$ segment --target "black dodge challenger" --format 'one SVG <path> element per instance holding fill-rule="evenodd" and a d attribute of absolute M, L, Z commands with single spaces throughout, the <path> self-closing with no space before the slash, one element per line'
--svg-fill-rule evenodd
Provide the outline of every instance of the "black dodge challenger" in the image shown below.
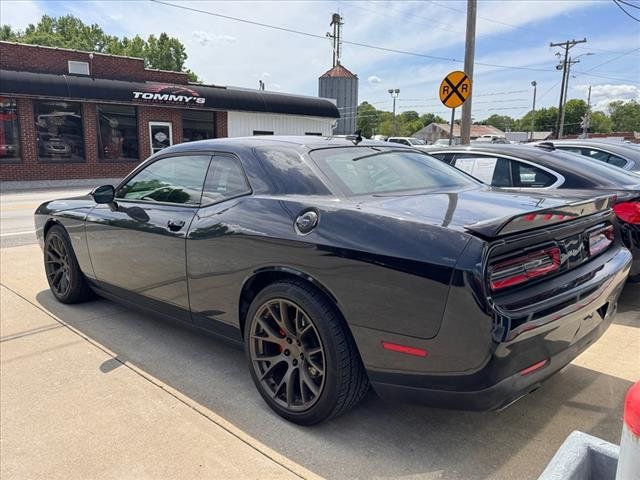
<path fill-rule="evenodd" d="M 546 196 L 495 191 L 429 155 L 394 144 L 308 137 L 257 137 L 200 141 L 168 147 L 145 161 L 116 187 L 102 185 L 86 196 L 46 202 L 35 213 L 36 232 L 43 248 L 46 275 L 55 298 L 68 304 L 88 299 L 93 293 L 173 318 L 244 344 L 252 379 L 268 405 L 287 420 L 307 425 L 329 419 L 356 405 L 372 384 L 378 395 L 454 408 L 487 409 L 501 408 L 536 388 L 599 337 L 611 322 L 632 258 L 621 242 L 609 196 L 575 201 L 552 193 Z"/>

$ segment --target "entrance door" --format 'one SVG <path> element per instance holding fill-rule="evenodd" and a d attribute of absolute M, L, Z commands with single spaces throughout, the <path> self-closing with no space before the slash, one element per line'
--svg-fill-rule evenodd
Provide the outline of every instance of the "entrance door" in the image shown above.
<path fill-rule="evenodd" d="M 153 154 L 173 144 L 172 135 L 172 126 L 171 122 L 149 122 L 151 153 Z"/>

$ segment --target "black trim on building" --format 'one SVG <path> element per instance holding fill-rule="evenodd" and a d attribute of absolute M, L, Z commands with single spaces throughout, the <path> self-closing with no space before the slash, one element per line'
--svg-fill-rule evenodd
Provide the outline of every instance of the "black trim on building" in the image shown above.
<path fill-rule="evenodd" d="M 37 73 L 0 70 L 0 95 L 19 95 L 103 102 L 123 102 L 143 105 L 185 107 L 205 109 L 284 114 L 334 118 L 339 118 L 340 114 L 335 104 L 326 99 L 254 90 L 206 86 L 134 82 L 102 79 L 80 76 Z"/>

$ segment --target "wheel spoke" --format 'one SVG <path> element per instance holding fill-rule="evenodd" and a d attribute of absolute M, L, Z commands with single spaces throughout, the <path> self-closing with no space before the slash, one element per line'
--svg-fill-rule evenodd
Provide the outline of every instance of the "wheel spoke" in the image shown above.
<path fill-rule="evenodd" d="M 301 380 L 307 387 L 314 396 L 317 396 L 319 391 L 318 387 L 310 376 L 306 368 L 301 368 L 300 371 L 302 375 L 302 380 Z"/>
<path fill-rule="evenodd" d="M 323 351 L 322 347 L 314 347 L 316 348 L 307 349 L 305 353 L 306 353 L 307 356 L 310 356 L 315 354 L 320 353 Z"/>
<path fill-rule="evenodd" d="M 294 399 L 294 389 L 295 383 L 294 379 L 296 372 L 300 370 L 297 368 L 290 368 L 287 373 L 288 377 L 286 384 L 286 392 L 287 406 L 290 407 L 293 405 Z"/>
<path fill-rule="evenodd" d="M 277 361 L 279 362 L 274 362 L 268 367 L 267 368 L 262 374 L 260 378 L 261 381 L 268 377 L 273 371 L 275 367 L 281 363 L 281 361 Z"/>
<path fill-rule="evenodd" d="M 305 390 L 305 383 L 303 378 L 303 374 L 304 366 L 303 366 L 298 369 L 299 390 L 300 389 L 301 400 L 303 404 L 307 403 L 307 398 Z"/>
<path fill-rule="evenodd" d="M 317 370 L 320 374 L 324 374 L 324 368 L 322 367 L 315 361 L 309 357 L 307 357 L 307 360 L 310 365 Z"/>
<path fill-rule="evenodd" d="M 282 338 L 279 334 L 279 332 L 275 331 L 268 323 L 268 322 L 258 317 L 257 321 L 262 328 L 267 334 L 267 338 L 271 338 L 279 340 L 279 341 L 274 343 L 279 343 L 279 342 Z M 260 337 L 263 338 L 265 337 Z"/>
<path fill-rule="evenodd" d="M 60 284 L 63 273 L 62 269 L 58 269 L 58 270 L 52 280 L 52 284 L 59 290 L 60 290 Z"/>

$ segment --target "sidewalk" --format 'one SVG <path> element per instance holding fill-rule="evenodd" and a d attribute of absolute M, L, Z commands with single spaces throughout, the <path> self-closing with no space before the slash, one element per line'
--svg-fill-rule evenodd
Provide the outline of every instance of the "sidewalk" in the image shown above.
<path fill-rule="evenodd" d="M 40 272 L 30 271 L 13 275 L 16 270 L 4 254 L 1 295 L 1 361 L 2 387 L 0 391 L 2 424 L 1 437 L 2 459 L 0 473 L 2 479 L 46 478 L 77 479 L 91 478 L 148 479 L 174 478 L 257 479 L 318 478 L 311 473 L 261 444 L 214 413 L 130 364 L 44 309 L 34 295 L 42 290 L 44 280 Z M 109 302 L 98 301 L 75 308 L 73 314 L 82 323 L 97 322 L 123 313 L 121 308 Z M 32 278 L 30 285 L 17 291 L 13 290 L 22 278 Z M 37 253 L 36 246 L 22 248 Z"/>
<path fill-rule="evenodd" d="M 81 188 L 87 187 L 89 189 L 97 186 L 110 184 L 115 185 L 120 182 L 121 178 L 98 178 L 96 179 L 79 179 L 57 180 L 23 181 L 4 181 L 0 182 L 0 193 L 24 191 Z"/>

